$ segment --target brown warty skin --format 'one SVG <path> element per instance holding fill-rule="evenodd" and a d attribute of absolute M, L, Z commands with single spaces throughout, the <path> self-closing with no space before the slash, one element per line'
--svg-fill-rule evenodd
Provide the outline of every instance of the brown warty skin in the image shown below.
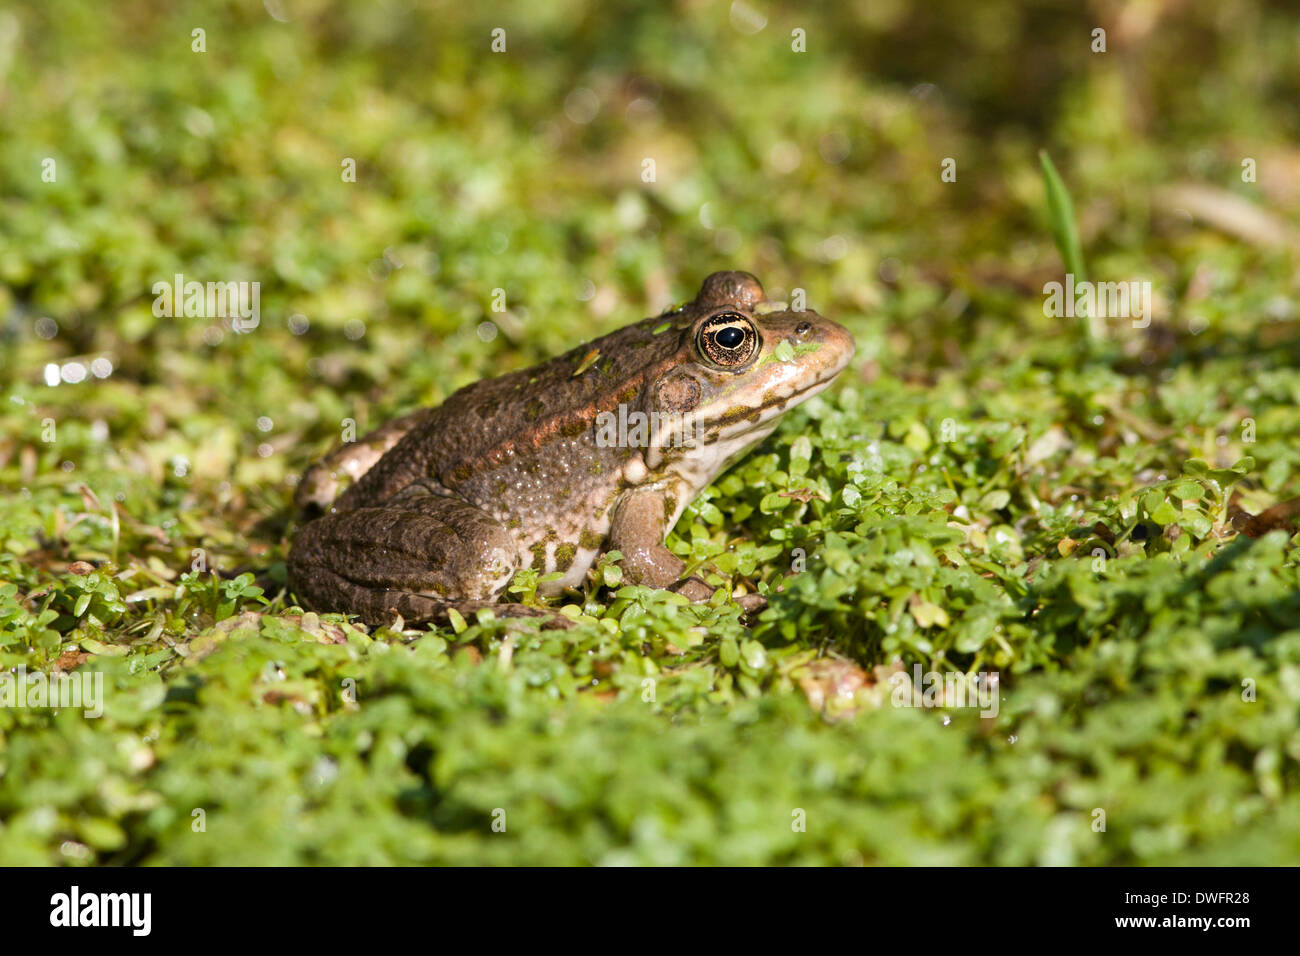
<path fill-rule="evenodd" d="M 693 301 L 661 316 L 638 322 L 536 366 L 464 387 L 436 408 L 418 410 L 336 450 L 308 470 L 298 488 L 297 503 L 304 512 L 327 512 L 298 530 L 288 561 L 290 590 L 310 609 L 354 613 L 370 624 L 391 623 L 398 614 L 409 624 L 444 621 L 450 607 L 464 614 L 497 603 L 514 573 L 525 566 L 565 575 L 543 590 L 550 595 L 581 584 L 603 550 L 619 550 L 627 581 L 676 590 L 694 601 L 708 600 L 713 590 L 697 577 L 681 579 L 685 563 L 665 548 L 664 539 L 688 503 L 724 469 L 772 431 L 783 413 L 825 388 L 853 357 L 854 343 L 846 329 L 812 311 L 767 311 L 762 285 L 749 273 L 731 271 L 710 275 Z M 559 617 L 519 605 L 495 605 L 496 614 Z M 747 594 L 749 607 L 762 600 Z"/>

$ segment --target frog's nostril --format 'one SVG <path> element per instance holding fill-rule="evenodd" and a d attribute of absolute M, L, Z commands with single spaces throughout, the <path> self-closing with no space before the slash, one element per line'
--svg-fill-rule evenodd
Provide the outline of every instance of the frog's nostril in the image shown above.
<path fill-rule="evenodd" d="M 812 326 L 810 322 L 804 321 L 799 324 L 795 329 L 795 333 L 801 336 L 806 334 L 811 330 Z"/>

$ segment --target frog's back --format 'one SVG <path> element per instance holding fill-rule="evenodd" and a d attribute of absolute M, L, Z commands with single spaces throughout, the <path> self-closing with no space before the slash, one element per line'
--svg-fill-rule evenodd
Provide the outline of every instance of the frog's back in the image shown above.
<path fill-rule="evenodd" d="M 550 502 L 571 510 L 574 496 L 608 481 L 629 453 L 627 449 L 597 447 L 595 440 L 595 418 L 601 411 L 616 411 L 620 404 L 636 408 L 648 380 L 675 362 L 681 343 L 681 329 L 666 316 L 636 323 L 535 366 L 492 379 L 480 380 L 455 392 L 441 405 L 432 409 L 339 500 L 338 507 L 344 509 L 382 504 L 415 483 L 435 492 L 457 495 L 505 518 L 523 511 L 536 516 Z"/>

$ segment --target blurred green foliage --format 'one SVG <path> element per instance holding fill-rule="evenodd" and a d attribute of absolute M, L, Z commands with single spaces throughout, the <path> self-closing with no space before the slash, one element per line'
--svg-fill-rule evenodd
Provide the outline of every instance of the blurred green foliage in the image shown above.
<path fill-rule="evenodd" d="M 339 4 L 322 0 L 159 4 L 52 1 L 0 11 L 0 665 L 105 674 L 105 714 L 0 707 L 0 863 L 1287 863 L 1300 855 L 1300 544 L 1293 527 L 1237 537 L 1230 518 L 1300 494 L 1297 225 L 1300 214 L 1300 23 L 1286 3 L 830 3 L 808 10 L 763 3 Z M 572 606 L 572 632 L 509 631 L 491 618 L 420 635 L 357 629 L 336 615 L 303 614 L 282 590 L 293 478 L 355 419 L 359 431 L 482 377 L 522 367 L 683 299 L 715 268 L 753 270 L 777 298 L 798 287 L 857 336 L 856 364 L 690 506 L 668 543 L 715 582 L 765 591 L 772 605 L 748 628 L 721 594 L 709 607 L 622 583 L 611 561 Z M 1091 279 L 1150 279 L 1157 293 L 1149 327 L 1114 320 L 1091 346 L 1078 323 L 1044 315 L 1042 285 L 1062 275 L 1037 153 L 1048 148 L 1069 191 Z M 1002 673 L 1000 714 L 891 707 L 886 666 Z M 153 315 L 153 283 L 186 279 L 261 282 L 261 325 L 240 335 L 226 321 Z M 1267 218 L 1203 215 L 1160 196 L 1194 182 Z M 828 660 L 862 676 L 856 696 L 820 713 L 815 691 Z"/>

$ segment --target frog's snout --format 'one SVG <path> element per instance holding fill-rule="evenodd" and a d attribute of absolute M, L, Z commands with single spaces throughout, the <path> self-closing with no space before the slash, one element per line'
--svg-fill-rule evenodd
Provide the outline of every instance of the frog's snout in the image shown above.
<path fill-rule="evenodd" d="M 824 319 L 806 334 L 816 333 L 820 338 L 827 365 L 825 377 L 834 377 L 847 366 L 855 353 L 856 345 L 852 335 L 845 327 L 831 320 Z"/>
<path fill-rule="evenodd" d="M 786 329 L 783 338 L 798 350 L 802 347 L 814 346 L 807 354 L 808 367 L 814 369 L 817 381 L 826 381 L 838 374 L 851 360 L 855 352 L 856 344 L 850 332 L 841 325 L 807 309 L 801 312 L 791 312 L 785 317 Z"/>

